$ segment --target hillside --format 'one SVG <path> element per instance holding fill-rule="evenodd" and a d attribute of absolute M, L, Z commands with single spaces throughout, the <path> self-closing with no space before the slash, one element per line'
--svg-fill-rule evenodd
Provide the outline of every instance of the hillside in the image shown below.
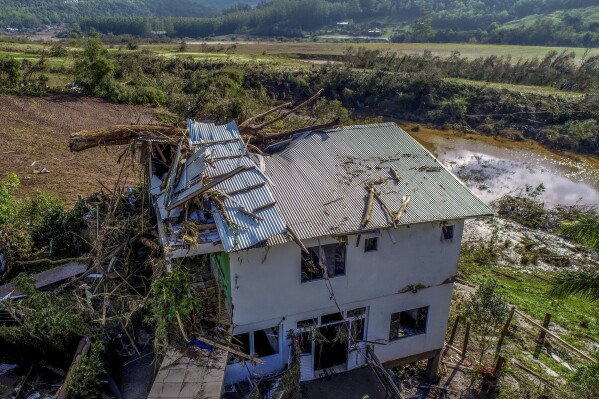
<path fill-rule="evenodd" d="M 209 17 L 218 14 L 217 10 L 238 3 L 234 0 L 217 1 L 213 0 L 39 0 L 0 0 L 0 28 L 28 28 L 67 22 L 75 22 L 82 17 L 113 16 L 143 16 L 166 17 Z"/>
<path fill-rule="evenodd" d="M 355 36 L 383 36 L 395 42 L 466 42 L 593 47 L 599 46 L 599 7 L 594 0 L 441 0 L 274 0 L 251 7 L 252 0 L 239 4 L 233 0 L 129 0 L 125 1 L 111 0 L 45 0 L 40 3 L 29 0 L 0 0 L 0 27 L 30 27 L 61 22 L 79 22 L 85 32 L 94 29 L 102 33 L 144 35 L 157 31 L 164 31 L 169 36 L 195 38 L 229 34 L 296 37 L 341 34 Z"/>

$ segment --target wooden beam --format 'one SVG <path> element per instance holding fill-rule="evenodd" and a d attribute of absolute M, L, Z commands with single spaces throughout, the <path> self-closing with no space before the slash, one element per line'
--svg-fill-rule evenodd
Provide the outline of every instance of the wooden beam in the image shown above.
<path fill-rule="evenodd" d="M 366 204 L 363 217 L 361 223 L 361 228 L 362 228 L 366 227 L 370 220 L 372 214 L 374 197 L 374 189 L 375 188 L 370 185 L 365 188 L 369 191 L 368 192 L 367 200 Z"/>
<path fill-rule="evenodd" d="M 68 372 L 63 384 L 59 389 L 57 393 L 57 399 L 67 399 L 68 389 L 68 385 L 77 366 L 81 360 L 82 357 L 86 355 L 89 351 L 91 347 L 91 338 L 85 336 L 80 339 L 78 346 L 71 364 L 69 368 Z"/>
<path fill-rule="evenodd" d="M 242 352 L 235 349 L 219 343 L 209 339 L 201 336 L 197 336 L 197 339 L 210 345 L 233 354 L 250 361 L 260 364 L 267 364 L 264 361 L 254 356 L 250 356 Z"/>
<path fill-rule="evenodd" d="M 287 232 L 292 239 L 300 248 L 304 253 L 309 254 L 309 252 L 289 224 L 286 225 L 287 231 Z"/>
<path fill-rule="evenodd" d="M 516 309 L 515 312 L 520 316 L 532 324 L 541 329 L 545 331 L 547 335 L 551 336 L 564 346 L 577 354 L 585 359 L 590 361 L 593 363 L 597 363 L 597 361 L 585 353 L 576 348 L 562 339 L 554 333 L 546 329 L 540 324 L 535 321 L 523 313 Z"/>

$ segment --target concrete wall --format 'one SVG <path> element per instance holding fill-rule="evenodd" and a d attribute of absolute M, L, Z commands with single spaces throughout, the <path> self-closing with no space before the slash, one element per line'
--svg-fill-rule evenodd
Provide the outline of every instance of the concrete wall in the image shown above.
<path fill-rule="evenodd" d="M 357 235 L 349 236 L 346 255 L 346 275 L 330 278 L 334 294 L 342 310 L 349 310 L 364 306 L 368 307 L 366 330 L 367 340 L 387 343 L 391 313 L 430 305 L 426 334 L 403 338 L 384 345 L 376 345 L 375 351 L 383 362 L 443 347 L 452 289 L 451 281 L 456 272 L 464 221 L 454 221 L 454 240 L 443 240 L 440 223 L 426 223 L 378 231 L 378 251 L 364 252 L 364 239 L 370 235 L 362 234 L 359 246 L 356 246 Z M 281 334 L 280 355 L 265 359 L 268 365 L 258 366 L 252 371 L 265 374 L 280 369 L 288 360 L 288 347 L 284 340 L 287 331 L 296 328 L 297 321 L 336 312 L 337 308 L 323 279 L 301 283 L 301 255 L 299 247 L 292 242 L 273 247 L 246 250 L 230 254 L 234 330 L 236 334 L 279 325 Z M 336 242 L 333 237 L 307 240 L 304 244 L 308 247 Z M 231 371 L 236 367 L 241 369 L 242 365 L 227 368 L 228 384 L 239 374 Z M 417 293 L 412 292 L 411 286 L 417 286 Z"/>

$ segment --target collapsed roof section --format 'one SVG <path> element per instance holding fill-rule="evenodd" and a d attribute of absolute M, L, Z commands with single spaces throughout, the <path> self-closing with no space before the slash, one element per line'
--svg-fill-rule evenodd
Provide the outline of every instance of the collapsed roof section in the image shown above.
<path fill-rule="evenodd" d="M 246 147 L 234 122 L 220 126 L 188 120 L 188 143 L 181 143 L 173 156 L 169 171 L 162 178 L 152 173 L 151 189 L 163 227 L 166 244 L 171 251 L 194 246 L 202 248 L 194 253 L 207 253 L 221 250 L 220 243 L 226 252 L 236 251 L 248 248 L 287 231 L 284 220 L 263 173 L 248 155 Z M 179 252 L 183 257 L 187 251 Z"/>

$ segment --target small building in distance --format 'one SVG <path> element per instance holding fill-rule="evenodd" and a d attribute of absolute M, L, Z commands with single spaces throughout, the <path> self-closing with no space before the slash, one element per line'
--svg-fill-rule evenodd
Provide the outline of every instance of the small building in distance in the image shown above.
<path fill-rule="evenodd" d="M 331 373 L 355 369 L 365 364 L 367 346 L 382 363 L 389 366 L 429 358 L 430 373 L 435 374 L 445 335 L 465 219 L 491 216 L 493 212 L 430 153 L 394 123 L 351 126 L 301 133 L 260 151 L 250 151 L 233 122 L 222 126 L 188 121 L 189 141 L 173 155 L 173 167 L 168 169 L 151 160 L 151 190 L 159 220 L 161 239 L 168 259 L 209 254 L 211 266 L 222 290 L 232 323 L 233 344 L 244 354 L 261 359 L 261 364 L 230 353 L 224 376 L 224 385 L 234 384 L 252 377 L 273 375 L 287 368 L 291 354 L 291 334 L 299 338 L 301 354 L 301 380 L 311 380 Z"/>

